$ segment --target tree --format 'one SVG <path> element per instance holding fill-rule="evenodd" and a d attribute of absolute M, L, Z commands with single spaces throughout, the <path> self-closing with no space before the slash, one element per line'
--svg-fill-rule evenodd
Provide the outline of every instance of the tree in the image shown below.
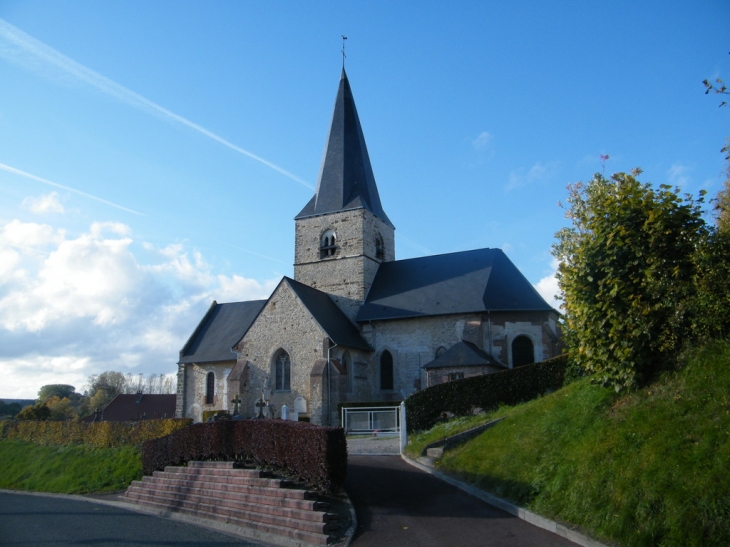
<path fill-rule="evenodd" d="M 672 361 L 691 332 L 695 266 L 694 251 L 708 233 L 702 215 L 703 193 L 697 201 L 688 195 L 680 197 L 677 189 L 662 184 L 657 190 L 635 178 L 642 172 L 638 169 L 629 174 L 617 173 L 608 179 L 597 173 L 590 182 L 569 185 L 567 216 L 573 225 L 557 232 L 552 254 L 561 262 L 557 274 L 565 309 L 564 331 L 573 359 L 602 383 L 620 390 L 638 385 L 658 368 Z"/>
<path fill-rule="evenodd" d="M 53 397 L 57 397 L 60 399 L 67 398 L 71 399 L 80 396 L 75 393 L 75 387 L 70 385 L 62 384 L 51 384 L 42 386 L 39 391 L 37 400 L 40 402 L 44 402 Z"/>
<path fill-rule="evenodd" d="M 76 409 L 69 398 L 60 398 L 57 396 L 53 396 L 46 401 L 45 403 L 48 408 L 50 413 L 49 420 L 56 421 L 65 421 L 75 419 L 78 415 Z"/>
<path fill-rule="evenodd" d="M 16 415 L 16 419 L 21 420 L 35 420 L 42 421 L 50 419 L 50 411 L 48 407 L 45 403 L 36 403 L 35 405 L 26 407 Z"/>
<path fill-rule="evenodd" d="M 18 403 L 14 403 L 6 404 L 5 402 L 0 400 L 0 416 L 8 416 L 12 417 L 16 415 L 21 411 L 21 407 Z"/>

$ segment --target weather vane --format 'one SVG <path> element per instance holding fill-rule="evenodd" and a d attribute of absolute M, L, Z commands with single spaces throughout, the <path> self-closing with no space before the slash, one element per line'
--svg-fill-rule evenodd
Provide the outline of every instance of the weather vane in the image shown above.
<path fill-rule="evenodd" d="M 343 65 L 343 70 L 344 68 L 346 55 L 345 50 L 345 43 L 348 38 L 344 35 L 342 35 L 342 45 Z"/>

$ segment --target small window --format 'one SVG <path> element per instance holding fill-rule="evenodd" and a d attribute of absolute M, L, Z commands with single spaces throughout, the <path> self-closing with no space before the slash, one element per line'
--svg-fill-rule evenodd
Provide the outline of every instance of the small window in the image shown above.
<path fill-rule="evenodd" d="M 215 379 L 215 376 L 213 372 L 209 372 L 206 377 L 206 389 L 205 404 L 214 404 Z"/>
<path fill-rule="evenodd" d="M 435 356 L 437 358 L 444 354 L 446 351 L 446 349 L 443 345 L 436 349 Z"/>
<path fill-rule="evenodd" d="M 349 354 L 346 350 L 342 355 L 340 360 L 341 364 L 344 369 L 347 376 L 346 380 L 347 384 L 347 391 L 352 393 L 353 387 L 353 373 L 351 360 Z"/>
<path fill-rule="evenodd" d="M 275 390 L 280 391 L 289 391 L 291 388 L 291 365 L 290 358 L 287 352 L 282 350 L 277 356 L 275 362 Z"/>
<path fill-rule="evenodd" d="M 534 351 L 533 344 L 529 337 L 522 335 L 515 338 L 512 343 L 512 354 L 513 368 L 528 365 L 534 363 Z"/>
<path fill-rule="evenodd" d="M 382 353 L 380 361 L 380 389 L 383 391 L 392 391 L 394 388 L 393 358 L 390 352 L 386 350 Z"/>
<path fill-rule="evenodd" d="M 448 376 L 448 381 L 450 381 L 459 380 L 464 378 L 464 373 L 462 372 L 455 372 L 453 373 L 449 373 Z"/>
<path fill-rule="evenodd" d="M 336 237 L 335 233 L 331 230 L 327 230 L 321 237 L 320 244 L 320 258 L 324 258 L 334 256 L 337 248 L 336 245 Z"/>
<path fill-rule="evenodd" d="M 383 239 L 380 234 L 376 234 L 375 240 L 376 258 L 379 260 L 383 260 L 385 257 L 385 251 Z"/>

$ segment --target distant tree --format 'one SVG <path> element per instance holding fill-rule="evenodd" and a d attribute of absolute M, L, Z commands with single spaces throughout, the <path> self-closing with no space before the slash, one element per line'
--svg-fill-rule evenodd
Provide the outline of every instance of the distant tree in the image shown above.
<path fill-rule="evenodd" d="M 7 404 L 3 401 L 0 400 L 0 416 L 6 416 L 13 417 L 17 415 L 21 410 L 21 406 L 17 403 L 11 403 Z"/>
<path fill-rule="evenodd" d="M 51 413 L 48 407 L 45 403 L 36 403 L 35 405 L 26 407 L 19 412 L 16 416 L 16 419 L 21 420 L 36 420 L 40 421 L 49 420 Z"/>
<path fill-rule="evenodd" d="M 560 261 L 557 276 L 565 308 L 564 327 L 566 339 L 575 362 L 603 383 L 619 390 L 636 386 L 664 364 L 672 362 L 684 342 L 691 335 L 696 263 L 694 251 L 708 234 L 702 213 L 703 193 L 697 201 L 687 194 L 684 198 L 665 184 L 656 189 L 636 178 L 641 172 L 638 168 L 630 174 L 616 173 L 609 180 L 597 173 L 591 181 L 569 186 L 567 216 L 573 224 L 557 232 L 552 254 Z"/>
<path fill-rule="evenodd" d="M 74 419 L 78 417 L 77 410 L 74 406 L 69 398 L 60 398 L 57 396 L 53 396 L 46 401 L 45 403 L 50 412 L 49 420 L 56 421 L 65 421 Z"/>
<path fill-rule="evenodd" d="M 38 402 L 44 402 L 53 397 L 58 397 L 59 399 L 68 398 L 70 399 L 79 396 L 75 392 L 75 387 L 70 385 L 62 384 L 49 384 L 41 387 L 38 393 Z"/>

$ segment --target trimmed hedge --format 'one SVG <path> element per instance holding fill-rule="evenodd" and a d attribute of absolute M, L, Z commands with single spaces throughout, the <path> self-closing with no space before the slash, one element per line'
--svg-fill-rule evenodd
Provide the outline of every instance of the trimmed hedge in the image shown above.
<path fill-rule="evenodd" d="M 533 399 L 550 390 L 562 387 L 568 362 L 568 355 L 562 355 L 542 362 L 514 369 L 439 384 L 425 389 L 412 395 L 405 400 L 407 415 L 407 426 L 409 432 L 429 429 L 435 425 L 442 414 L 448 412 L 458 415 L 467 415 L 476 407 L 487 411 L 495 409 L 501 404 L 512 405 Z"/>
<path fill-rule="evenodd" d="M 324 427 L 302 422 L 278 420 L 234 420 L 195 424 L 162 438 L 145 442 L 142 446 L 143 475 L 150 475 L 157 470 L 162 470 L 168 465 L 179 465 L 198 460 L 247 461 L 259 466 L 295 475 L 316 489 L 325 493 L 332 493 L 344 486 L 347 464 L 347 448 L 343 428 Z"/>
<path fill-rule="evenodd" d="M 160 420 L 146 420 L 135 422 L 96 422 L 92 423 L 76 422 L 21 420 L 5 421 L 0 429 L 0 439 L 19 440 L 46 446 L 59 445 L 84 445 L 99 448 L 112 448 L 130 445 L 137 445 L 149 440 L 165 436 L 175 431 L 188 426 L 193 422 L 189 419 L 164 419 Z"/>

